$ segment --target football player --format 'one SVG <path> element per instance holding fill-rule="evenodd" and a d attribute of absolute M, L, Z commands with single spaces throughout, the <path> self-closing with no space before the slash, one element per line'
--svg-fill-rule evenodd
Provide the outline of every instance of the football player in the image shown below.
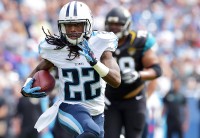
<path fill-rule="evenodd" d="M 156 46 L 156 41 L 152 34 L 144 30 L 137 30 L 139 31 L 130 30 L 132 20 L 131 15 L 129 11 L 123 7 L 117 7 L 112 9 L 107 13 L 105 21 L 105 30 L 114 32 L 118 36 L 119 40 L 117 49 L 114 53 L 113 57 L 114 56 L 121 70 L 121 84 L 118 88 L 114 88 L 109 86 L 106 87 L 106 101 L 107 105 L 105 111 L 105 138 L 119 138 L 123 126 L 125 129 L 125 138 L 141 138 L 143 129 L 145 124 L 146 107 L 145 90 L 145 81 L 155 79 L 159 77 L 162 73 L 161 68 L 159 64 L 159 60 L 154 50 L 152 49 Z"/>
<path fill-rule="evenodd" d="M 41 87 L 31 87 L 34 80 L 32 78 L 35 73 L 40 70 L 49 70 L 55 66 L 58 68 L 59 80 L 59 100 L 55 104 L 42 114 L 36 123 L 35 127 L 39 132 L 45 128 L 50 123 L 54 120 L 57 115 L 60 123 L 66 130 L 78 138 L 103 138 L 104 132 L 103 124 L 104 126 L 104 98 L 106 83 L 107 83 L 113 87 L 118 87 L 121 81 L 120 72 L 118 65 L 112 55 L 112 52 L 116 50 L 118 39 L 114 33 L 108 32 L 93 31 L 93 18 L 90 9 L 84 2 L 72 1 L 62 7 L 59 14 L 58 27 L 60 34 L 59 36 L 44 32 L 46 35 L 46 39 L 39 44 L 39 53 L 43 59 L 35 69 L 30 74 L 21 91 L 22 95 L 26 97 L 34 97 L 38 98 L 46 96 L 46 92 L 38 92 Z"/>

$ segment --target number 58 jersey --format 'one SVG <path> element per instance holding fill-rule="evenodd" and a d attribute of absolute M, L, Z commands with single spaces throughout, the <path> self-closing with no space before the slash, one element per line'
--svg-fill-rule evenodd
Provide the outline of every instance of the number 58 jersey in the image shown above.
<path fill-rule="evenodd" d="M 84 56 L 81 55 L 76 58 L 72 60 L 66 60 L 68 57 L 69 51 L 67 46 L 59 50 L 55 50 L 56 46 L 48 44 L 45 40 L 39 46 L 39 53 L 42 58 L 46 59 L 54 64 L 58 68 L 59 78 L 59 94 L 63 101 L 64 102 L 72 104 L 78 104 L 82 105 L 88 109 L 91 115 L 97 115 L 104 112 L 104 98 L 106 83 L 86 60 Z M 117 46 L 118 40 L 114 33 L 108 32 L 100 32 L 94 31 L 91 37 L 88 41 L 89 45 L 95 56 L 99 61 L 104 51 L 109 51 L 114 52 Z"/>

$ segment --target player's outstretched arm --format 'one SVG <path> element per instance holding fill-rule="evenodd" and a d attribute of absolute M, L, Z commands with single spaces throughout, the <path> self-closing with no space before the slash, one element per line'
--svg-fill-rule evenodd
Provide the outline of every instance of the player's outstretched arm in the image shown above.
<path fill-rule="evenodd" d="M 145 52 L 143 58 L 142 57 L 142 61 L 144 68 L 144 70 L 140 71 L 140 75 L 142 80 L 152 80 L 157 78 L 161 76 L 162 74 L 162 68 L 161 68 L 159 59 L 155 52 L 153 50 L 149 49 L 149 50 Z"/>
<path fill-rule="evenodd" d="M 120 69 L 115 59 L 113 58 L 112 54 L 113 53 L 109 51 L 105 51 L 102 55 L 101 57 L 101 61 L 105 66 L 109 68 L 109 71 L 107 75 L 103 77 L 102 78 L 110 85 L 115 88 L 119 87 L 120 83 L 121 85 L 121 80 Z"/>

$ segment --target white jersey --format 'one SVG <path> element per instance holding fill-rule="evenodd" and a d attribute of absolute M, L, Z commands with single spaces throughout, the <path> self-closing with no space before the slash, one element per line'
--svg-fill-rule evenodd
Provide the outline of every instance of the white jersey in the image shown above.
<path fill-rule="evenodd" d="M 99 75 L 90 65 L 87 61 L 85 57 L 81 55 L 73 60 L 67 60 L 69 52 L 67 47 L 57 50 L 55 50 L 56 45 L 50 45 L 45 41 L 40 44 L 39 48 L 39 52 L 42 58 L 46 59 L 54 64 L 58 68 L 59 76 L 59 95 L 61 95 L 63 102 L 74 104 L 80 104 L 87 108 L 91 115 L 97 115 L 104 112 L 104 95 L 106 83 Z M 104 51 L 115 51 L 117 44 L 117 37 L 113 33 L 109 32 L 98 32 L 93 32 L 91 37 L 88 41 L 89 45 L 91 49 L 94 53 L 95 57 L 100 61 L 101 56 Z"/>

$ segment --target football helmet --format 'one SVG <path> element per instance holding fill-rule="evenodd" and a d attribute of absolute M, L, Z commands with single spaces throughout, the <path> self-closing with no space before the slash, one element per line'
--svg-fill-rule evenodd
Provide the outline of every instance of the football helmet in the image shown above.
<path fill-rule="evenodd" d="M 58 27 L 61 38 L 73 45 L 76 45 L 83 41 L 84 38 L 87 38 L 91 36 L 93 25 L 93 18 L 91 12 L 91 11 L 87 5 L 85 3 L 77 1 L 73 1 L 64 5 L 61 9 L 59 15 L 58 23 Z M 71 23 L 84 23 L 84 31 L 79 33 L 81 33 L 81 35 L 80 37 L 76 39 L 72 39 L 67 36 L 70 35 L 66 33 L 66 29 L 65 25 Z"/>
<path fill-rule="evenodd" d="M 110 26 L 109 24 L 113 23 L 117 23 L 121 24 L 121 27 L 119 32 L 114 32 L 118 37 L 119 38 L 123 38 L 121 37 L 125 36 L 129 34 L 129 32 L 131 24 L 131 15 L 129 11 L 123 7 L 119 6 L 121 7 L 118 7 L 111 9 L 111 11 L 107 13 L 105 21 L 105 30 L 108 31 L 113 31 Z"/>

